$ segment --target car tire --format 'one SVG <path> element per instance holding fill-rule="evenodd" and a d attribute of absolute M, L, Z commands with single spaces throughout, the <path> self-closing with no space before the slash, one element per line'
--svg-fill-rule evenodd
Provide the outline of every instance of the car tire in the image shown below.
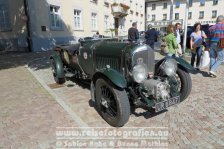
<path fill-rule="evenodd" d="M 55 82 L 58 84 L 64 84 L 66 82 L 65 78 L 60 78 L 54 77 Z"/>
<path fill-rule="evenodd" d="M 192 87 L 192 81 L 190 75 L 182 66 L 178 65 L 177 74 L 180 79 L 181 83 L 180 96 L 180 100 L 181 102 L 186 99 L 189 95 L 191 91 Z"/>
<path fill-rule="evenodd" d="M 51 63 L 53 76 L 56 83 L 59 84 L 64 84 L 66 80 L 64 79 L 66 78 L 59 78 L 57 74 L 56 65 L 55 60 L 53 59 L 51 59 Z"/>
<path fill-rule="evenodd" d="M 95 96 L 96 94 L 96 108 L 98 112 L 107 123 L 114 127 L 120 127 L 124 125 L 128 121 L 130 114 L 130 105 L 128 97 L 126 91 L 123 89 L 116 89 L 113 84 L 101 78 L 96 81 Z"/>

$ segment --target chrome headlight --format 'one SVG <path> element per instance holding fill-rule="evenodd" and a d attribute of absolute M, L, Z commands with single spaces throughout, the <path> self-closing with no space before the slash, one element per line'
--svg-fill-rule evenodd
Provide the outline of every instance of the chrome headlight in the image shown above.
<path fill-rule="evenodd" d="M 176 75 L 177 68 L 177 64 L 176 60 L 175 60 L 171 58 L 170 58 L 166 60 L 160 65 L 160 67 L 164 72 L 167 76 L 171 76 Z"/>
<path fill-rule="evenodd" d="M 145 64 L 141 63 L 142 64 L 138 64 L 133 67 L 132 75 L 135 82 L 136 81 L 137 83 L 141 83 L 142 82 L 147 78 L 148 72 L 147 66 Z"/>

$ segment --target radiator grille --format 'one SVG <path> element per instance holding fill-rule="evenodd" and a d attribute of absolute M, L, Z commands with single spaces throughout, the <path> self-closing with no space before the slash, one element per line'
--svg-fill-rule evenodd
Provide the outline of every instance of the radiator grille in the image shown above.
<path fill-rule="evenodd" d="M 97 57 L 96 60 L 96 65 L 97 69 L 101 69 L 106 67 L 107 65 L 111 66 L 109 67 L 119 71 L 120 69 L 119 64 L 119 60 L 116 58 L 101 57 Z"/>
<path fill-rule="evenodd" d="M 155 61 L 154 51 L 150 49 L 146 48 L 148 49 L 141 50 L 133 54 L 133 60 L 132 64 L 133 66 L 137 64 L 137 60 L 140 58 L 144 59 L 143 60 L 143 64 L 144 62 L 148 67 L 148 71 L 150 72 L 154 72 L 154 59 Z"/>

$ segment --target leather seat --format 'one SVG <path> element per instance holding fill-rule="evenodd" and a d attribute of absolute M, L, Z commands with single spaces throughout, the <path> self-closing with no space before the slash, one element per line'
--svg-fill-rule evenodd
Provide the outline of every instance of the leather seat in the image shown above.
<path fill-rule="evenodd" d="M 79 52 L 80 43 L 78 43 L 76 44 L 70 45 L 67 49 L 70 55 L 78 54 Z"/>

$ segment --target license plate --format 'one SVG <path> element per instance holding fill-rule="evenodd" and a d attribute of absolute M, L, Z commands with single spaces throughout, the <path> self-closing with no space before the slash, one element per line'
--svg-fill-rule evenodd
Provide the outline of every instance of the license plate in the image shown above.
<path fill-rule="evenodd" d="M 165 101 L 160 102 L 155 104 L 155 112 L 159 112 L 168 108 L 169 107 L 174 105 L 180 102 L 180 98 L 178 95 L 177 97 L 171 98 Z"/>

